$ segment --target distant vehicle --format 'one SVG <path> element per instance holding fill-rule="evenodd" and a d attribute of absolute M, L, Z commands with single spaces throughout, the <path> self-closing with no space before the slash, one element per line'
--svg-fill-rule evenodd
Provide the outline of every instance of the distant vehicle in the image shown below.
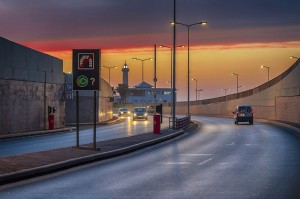
<path fill-rule="evenodd" d="M 153 105 L 149 105 L 148 107 L 147 105 L 147 111 L 150 116 L 150 114 L 153 115 L 154 113 L 154 106 Z"/>
<path fill-rule="evenodd" d="M 131 115 L 131 113 L 129 109 L 127 108 L 120 108 L 118 111 L 118 117 L 127 117 Z"/>
<path fill-rule="evenodd" d="M 135 121 L 137 119 L 143 119 L 148 120 L 148 115 L 147 111 L 145 107 L 136 107 L 134 108 L 133 117 L 133 121 Z"/>
<path fill-rule="evenodd" d="M 234 123 L 238 125 L 240 121 L 241 122 L 249 122 L 249 124 L 253 125 L 253 110 L 251 106 L 249 105 L 238 105 L 235 111 L 233 112 L 234 116 Z"/>

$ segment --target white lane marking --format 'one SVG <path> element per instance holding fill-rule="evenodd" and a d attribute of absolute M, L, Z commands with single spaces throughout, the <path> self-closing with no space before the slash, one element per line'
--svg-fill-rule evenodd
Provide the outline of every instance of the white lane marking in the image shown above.
<path fill-rule="evenodd" d="M 202 165 L 214 159 L 215 158 L 211 158 L 209 159 L 208 159 L 196 165 Z"/>
<path fill-rule="evenodd" d="M 182 156 L 211 156 L 214 154 L 179 154 Z"/>
<path fill-rule="evenodd" d="M 230 143 L 232 144 L 225 144 L 227 145 L 231 145 L 232 146 L 236 143 L 234 142 Z"/>
<path fill-rule="evenodd" d="M 166 162 L 164 163 L 158 163 L 156 164 L 163 165 L 183 165 L 190 164 L 190 162 Z"/>

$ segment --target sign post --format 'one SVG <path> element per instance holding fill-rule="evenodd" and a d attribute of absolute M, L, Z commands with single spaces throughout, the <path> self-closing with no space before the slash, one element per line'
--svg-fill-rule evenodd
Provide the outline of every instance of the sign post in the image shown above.
<path fill-rule="evenodd" d="M 100 90 L 99 82 L 100 82 L 99 78 L 100 74 L 100 49 L 73 49 L 73 82 L 73 90 L 76 91 L 76 120 L 77 134 L 76 139 L 77 147 L 79 147 L 79 102 L 78 91 L 94 91 L 94 131 L 93 146 L 95 150 L 96 148 L 96 95 L 96 91 Z"/>

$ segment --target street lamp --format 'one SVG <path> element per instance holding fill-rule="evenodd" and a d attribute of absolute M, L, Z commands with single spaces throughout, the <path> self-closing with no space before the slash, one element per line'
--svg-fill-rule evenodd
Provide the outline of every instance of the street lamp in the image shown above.
<path fill-rule="evenodd" d="M 205 91 L 202 89 L 196 89 L 196 97 L 198 92 L 201 94 L 201 91 Z M 200 94 L 199 96 L 199 101 L 200 99 Z"/>
<path fill-rule="evenodd" d="M 221 89 L 224 91 L 225 101 L 226 103 L 227 101 L 227 91 L 231 90 L 226 88 L 225 88 Z"/>
<path fill-rule="evenodd" d="M 190 24 L 186 24 L 174 21 L 175 22 L 171 22 L 172 25 L 176 25 L 177 24 L 182 25 L 186 27 L 187 27 L 188 31 L 188 115 L 190 115 L 190 58 L 189 60 L 190 54 L 189 56 L 190 52 L 190 49 L 189 44 L 190 46 L 189 38 L 190 32 L 189 34 L 190 30 L 190 26 L 191 27 L 195 25 L 206 25 L 207 23 L 208 22 L 204 21 L 196 23 Z"/>
<path fill-rule="evenodd" d="M 198 89 L 197 88 L 197 84 L 198 80 L 194 78 L 191 79 L 196 82 L 196 90 L 195 88 L 196 96 L 196 102 L 197 100 L 197 93 Z"/>
<path fill-rule="evenodd" d="M 299 59 L 299 57 L 294 56 L 290 56 L 291 59 Z"/>
<path fill-rule="evenodd" d="M 230 75 L 235 75 L 237 78 L 237 87 L 236 85 L 237 90 L 236 95 L 236 100 L 238 97 L 238 88 L 239 90 L 238 80 L 239 74 L 233 73 Z"/>
<path fill-rule="evenodd" d="M 142 59 L 136 58 L 131 58 L 134 60 L 138 60 L 142 62 L 142 82 L 144 82 L 144 61 L 151 60 L 153 60 L 153 58 Z"/>
<path fill-rule="evenodd" d="M 173 58 L 172 59 L 173 55 L 172 57 L 173 52 L 173 48 L 169 46 L 163 45 L 159 45 L 159 48 L 169 48 L 171 53 L 171 63 L 170 61 L 171 65 L 170 63 L 171 67 L 171 71 L 170 69 L 171 73 L 171 76 L 170 81 L 172 82 L 172 76 L 173 72 L 172 68 L 173 64 L 172 66 L 173 60 L 172 62 Z M 186 47 L 183 45 L 179 45 L 181 46 L 175 46 L 178 47 L 182 48 Z M 172 84 L 171 85 L 171 90 L 172 88 Z"/>
<path fill-rule="evenodd" d="M 171 73 L 171 76 L 170 81 L 167 82 L 170 82 L 171 94 L 173 93 L 172 85 L 173 77 L 172 78 L 173 74 L 173 63 L 172 65 L 173 61 L 173 55 L 172 57 L 173 52 L 173 48 L 169 46 L 163 45 L 159 45 L 159 48 L 169 48 L 171 53 L 171 61 L 170 63 L 171 67 L 171 71 L 170 69 Z M 180 46 L 175 46 L 178 47 L 183 48 L 186 46 L 182 45 L 178 45 Z M 171 99 L 171 104 L 173 104 L 173 99 Z M 172 110 L 172 108 L 170 109 Z M 171 112 L 172 115 L 172 111 Z"/>
<path fill-rule="evenodd" d="M 107 68 L 109 71 L 109 86 L 110 84 L 110 70 L 114 68 L 117 68 L 119 66 L 112 66 L 110 67 L 106 66 L 102 66 L 102 68 Z"/>
<path fill-rule="evenodd" d="M 268 83 L 269 81 L 269 71 L 270 67 L 263 65 L 262 64 L 261 68 L 266 68 L 268 72 Z"/>

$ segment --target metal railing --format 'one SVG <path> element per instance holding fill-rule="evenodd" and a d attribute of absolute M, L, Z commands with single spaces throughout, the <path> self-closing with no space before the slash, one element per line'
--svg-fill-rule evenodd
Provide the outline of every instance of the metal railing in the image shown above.
<path fill-rule="evenodd" d="M 190 121 L 190 116 L 185 116 L 187 117 L 179 118 L 175 117 L 175 125 L 176 129 L 182 129 L 188 126 L 191 120 Z M 173 121 L 173 117 L 168 117 L 169 121 L 169 128 L 172 128 L 173 124 L 172 126 Z"/>
<path fill-rule="evenodd" d="M 181 118 L 177 118 L 176 116 L 175 120 L 176 119 L 175 123 L 176 129 L 182 129 L 188 126 L 189 125 L 191 120 L 190 121 L 191 117 L 189 116 L 188 116 Z M 169 124 L 170 126 L 170 121 Z"/>

